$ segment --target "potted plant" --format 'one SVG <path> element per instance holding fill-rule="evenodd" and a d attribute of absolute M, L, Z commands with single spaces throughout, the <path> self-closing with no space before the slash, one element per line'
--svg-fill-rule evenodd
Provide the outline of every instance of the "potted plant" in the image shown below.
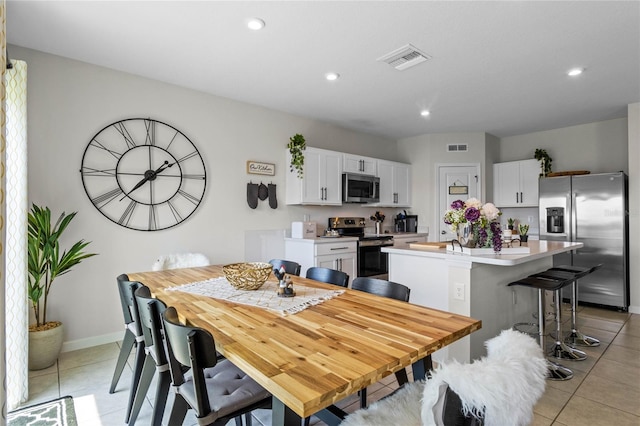
<path fill-rule="evenodd" d="M 528 235 L 529 225 L 525 224 L 519 224 L 519 229 L 520 241 L 523 242 L 528 242 Z"/>
<path fill-rule="evenodd" d="M 290 172 L 297 171 L 298 178 L 303 178 L 304 152 L 306 145 L 304 135 L 296 134 L 290 138 L 290 141 L 287 146 L 291 155 Z"/>
<path fill-rule="evenodd" d="M 507 219 L 508 225 L 508 229 L 510 230 L 514 230 L 514 224 L 515 220 L 513 218 L 509 218 Z"/>
<path fill-rule="evenodd" d="M 536 149 L 533 157 L 541 162 L 541 170 L 540 177 L 545 177 L 553 171 L 551 165 L 552 163 L 552 159 L 544 149 Z"/>
<path fill-rule="evenodd" d="M 55 279 L 60 276 L 70 272 L 72 268 L 86 258 L 92 257 L 96 253 L 87 253 L 83 251 L 89 243 L 82 240 L 78 241 L 67 251 L 60 251 L 60 238 L 69 224 L 75 216 L 76 212 L 67 215 L 63 212 L 55 223 L 51 224 L 51 210 L 47 207 L 40 207 L 33 204 L 28 216 L 28 229 L 27 233 L 28 247 L 28 297 L 32 306 L 36 322 L 29 327 L 29 368 L 33 370 L 46 368 L 54 364 L 57 359 L 62 346 L 63 330 L 62 323 L 58 321 L 47 321 L 48 297 Z"/>

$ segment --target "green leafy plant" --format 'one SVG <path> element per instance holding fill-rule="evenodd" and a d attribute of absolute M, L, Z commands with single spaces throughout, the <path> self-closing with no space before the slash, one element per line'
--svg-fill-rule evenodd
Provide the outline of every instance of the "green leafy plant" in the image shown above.
<path fill-rule="evenodd" d="M 83 251 L 90 242 L 78 241 L 67 251 L 60 252 L 60 237 L 75 216 L 76 212 L 67 215 L 63 212 L 55 223 L 51 224 L 51 210 L 47 207 L 40 207 L 33 204 L 28 216 L 28 297 L 32 305 L 36 320 L 36 329 L 46 328 L 47 307 L 48 297 L 53 283 L 56 278 L 69 272 L 84 259 L 94 256 L 96 253 L 87 253 Z"/>
<path fill-rule="evenodd" d="M 527 235 L 529 229 L 529 225 L 525 224 L 520 224 L 519 227 L 519 233 L 522 237 L 522 235 Z"/>
<path fill-rule="evenodd" d="M 513 230 L 514 228 L 514 224 L 515 220 L 513 218 L 509 218 L 507 219 L 508 225 L 508 229 Z"/>
<path fill-rule="evenodd" d="M 540 176 L 545 177 L 552 172 L 552 159 L 544 149 L 536 149 L 533 157 L 541 162 L 541 171 Z"/>
<path fill-rule="evenodd" d="M 303 178 L 304 155 L 304 151 L 306 147 L 305 139 L 303 135 L 299 134 L 296 134 L 290 138 L 290 141 L 287 146 L 291 155 L 290 172 L 297 171 L 298 178 Z"/>

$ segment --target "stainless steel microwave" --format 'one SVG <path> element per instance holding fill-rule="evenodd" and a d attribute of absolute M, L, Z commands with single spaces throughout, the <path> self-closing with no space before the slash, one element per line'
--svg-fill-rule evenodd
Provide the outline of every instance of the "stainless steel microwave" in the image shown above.
<path fill-rule="evenodd" d="M 380 180 L 377 176 L 355 174 L 351 173 L 345 173 L 342 175 L 343 193 L 343 202 L 348 203 L 375 203 L 380 201 Z"/>

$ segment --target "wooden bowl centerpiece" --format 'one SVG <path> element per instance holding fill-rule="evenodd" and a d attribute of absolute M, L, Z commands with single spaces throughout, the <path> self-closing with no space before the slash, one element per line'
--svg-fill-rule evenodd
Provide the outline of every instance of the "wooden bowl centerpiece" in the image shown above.
<path fill-rule="evenodd" d="M 223 272 L 226 278 L 233 287 L 239 290 L 256 290 L 260 288 L 269 277 L 273 267 L 270 263 L 260 262 L 247 262 L 243 263 L 237 263 L 225 265 L 223 267 Z"/>

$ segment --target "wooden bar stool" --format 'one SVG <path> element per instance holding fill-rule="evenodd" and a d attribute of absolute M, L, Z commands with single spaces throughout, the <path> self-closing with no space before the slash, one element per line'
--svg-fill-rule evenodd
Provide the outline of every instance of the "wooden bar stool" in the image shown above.
<path fill-rule="evenodd" d="M 542 277 L 526 277 L 514 282 L 508 283 L 509 286 L 517 285 L 538 289 L 538 329 L 539 343 L 543 351 L 546 352 L 545 338 L 546 334 L 545 313 L 545 291 L 558 291 L 563 287 L 570 284 L 571 280 L 559 280 Z M 547 359 L 548 372 L 547 379 L 562 381 L 571 379 L 574 373 L 569 369 L 557 363 L 551 361 Z M 556 316 L 557 325 L 560 317 Z"/>
<path fill-rule="evenodd" d="M 551 271 L 556 271 L 573 273 L 576 277 L 572 284 L 572 312 L 571 331 L 565 339 L 565 342 L 573 346 L 579 346 L 592 347 L 600 345 L 600 341 L 593 337 L 585 335 L 577 329 L 577 314 L 578 292 L 578 279 L 590 274 L 601 268 L 604 264 L 599 264 L 592 267 L 580 267 L 568 265 L 562 265 L 548 269 Z"/>

